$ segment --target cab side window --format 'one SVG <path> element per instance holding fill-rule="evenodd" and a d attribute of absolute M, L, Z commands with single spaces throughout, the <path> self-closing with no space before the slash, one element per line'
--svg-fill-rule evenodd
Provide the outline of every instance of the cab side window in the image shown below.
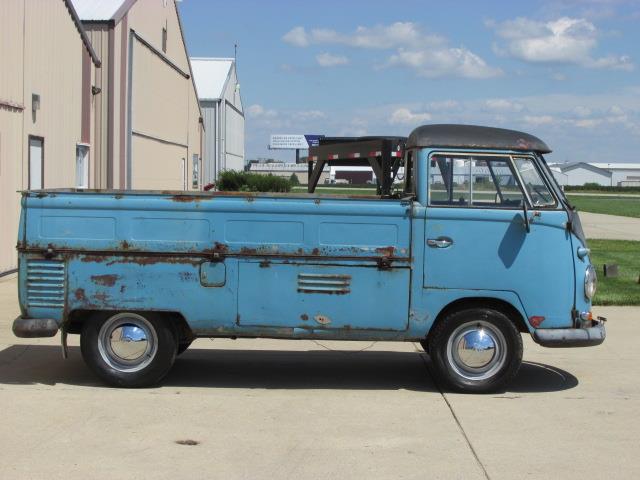
<path fill-rule="evenodd" d="M 433 206 L 471 207 L 486 208 L 522 208 L 524 197 L 515 173 L 508 157 L 492 156 L 452 156 L 439 154 L 431 157 L 429 164 L 429 204 Z"/>

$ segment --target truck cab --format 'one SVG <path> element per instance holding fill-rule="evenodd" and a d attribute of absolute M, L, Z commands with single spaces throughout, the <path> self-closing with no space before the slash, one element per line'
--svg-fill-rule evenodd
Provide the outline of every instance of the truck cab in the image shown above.
<path fill-rule="evenodd" d="M 428 125 L 415 129 L 408 138 L 362 139 L 324 144 L 309 153 L 309 194 L 292 195 L 215 192 L 24 191 L 19 239 L 21 316 L 13 324 L 17 336 L 42 336 L 80 334 L 83 358 L 108 383 L 124 386 L 145 386 L 159 381 L 195 337 L 405 341 L 419 342 L 431 358 L 436 372 L 451 388 L 468 392 L 485 392 L 503 388 L 516 374 L 522 360 L 522 334 L 529 334 L 540 345 L 551 347 L 597 346 L 606 338 L 603 322 L 592 317 L 591 304 L 597 282 L 578 216 L 555 181 L 543 157 L 551 150 L 539 138 L 517 131 L 465 125 Z M 329 196 L 312 193 L 326 162 L 355 162 L 357 158 L 369 162 L 376 173 L 379 195 L 368 197 Z M 402 188 L 393 191 L 398 172 L 403 172 Z"/>

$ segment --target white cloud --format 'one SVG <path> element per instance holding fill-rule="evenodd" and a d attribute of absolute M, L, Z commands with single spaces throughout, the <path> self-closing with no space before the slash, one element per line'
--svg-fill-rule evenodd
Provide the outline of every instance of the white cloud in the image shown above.
<path fill-rule="evenodd" d="M 424 34 L 416 23 L 408 22 L 396 22 L 389 25 L 378 25 L 371 27 L 358 26 L 353 33 L 341 33 L 331 29 L 313 29 L 308 32 L 304 27 L 295 27 L 282 37 L 284 41 L 298 47 L 305 47 L 311 44 L 340 44 L 360 48 L 385 49 L 409 45 L 423 48 L 428 45 L 433 45 L 445 42 L 444 38 L 434 34 Z"/>
<path fill-rule="evenodd" d="M 309 40 L 306 32 L 303 27 L 298 26 L 294 28 L 284 35 L 282 38 L 285 42 L 298 47 L 305 47 L 309 45 Z"/>
<path fill-rule="evenodd" d="M 312 119 L 318 119 L 325 118 L 326 114 L 322 111 L 318 110 L 309 110 L 307 111 L 302 111 L 296 112 L 295 111 L 294 116 L 300 119 L 305 119 L 303 120 Z"/>
<path fill-rule="evenodd" d="M 433 101 L 428 103 L 429 109 L 434 110 L 451 110 L 456 109 L 460 106 L 460 102 L 453 100 L 449 99 L 447 100 Z"/>
<path fill-rule="evenodd" d="M 601 124 L 602 120 L 600 119 L 581 119 L 573 122 L 575 126 L 582 128 L 593 128 Z"/>
<path fill-rule="evenodd" d="M 549 115 L 525 115 L 524 118 L 524 122 L 528 124 L 536 126 L 553 124 L 555 120 L 553 116 Z"/>
<path fill-rule="evenodd" d="M 501 98 L 497 99 L 489 99 L 485 101 L 485 105 L 487 109 L 494 111 L 503 112 L 519 112 L 523 110 L 524 106 L 520 103 L 505 99 Z"/>
<path fill-rule="evenodd" d="M 258 104 L 253 104 L 247 108 L 247 112 L 250 117 L 257 118 L 273 117 L 277 116 L 277 111 L 268 109 L 265 109 L 262 105 Z"/>
<path fill-rule="evenodd" d="M 580 105 L 576 107 L 571 111 L 577 116 L 580 117 L 587 117 L 591 115 L 592 113 L 591 109 L 582 105 Z"/>
<path fill-rule="evenodd" d="M 316 60 L 319 65 L 323 67 L 332 67 L 336 66 L 345 65 L 349 63 L 348 57 L 341 55 L 335 55 L 328 53 L 322 53 L 317 55 L 316 56 Z"/>
<path fill-rule="evenodd" d="M 531 63 L 574 64 L 589 68 L 609 68 L 625 70 L 631 70 L 635 67 L 630 57 L 626 55 L 619 56 L 609 55 L 595 59 L 593 54 L 598 44 L 599 33 L 594 24 L 583 18 L 562 17 L 548 22 L 541 22 L 521 17 L 500 23 L 492 22 L 485 23 L 503 40 L 502 44 L 495 45 L 494 49 L 497 54 L 509 56 Z"/>
<path fill-rule="evenodd" d="M 388 25 L 378 25 L 371 27 L 358 26 L 352 33 L 343 33 L 330 29 L 313 29 L 309 31 L 299 26 L 294 28 L 284 35 L 283 40 L 291 45 L 302 47 L 313 45 L 342 45 L 354 48 L 390 50 L 396 50 L 387 59 L 382 67 L 398 66 L 412 69 L 420 76 L 431 78 L 449 76 L 478 79 L 498 76 L 502 73 L 500 69 L 489 66 L 483 58 L 463 46 L 457 47 L 449 46 L 447 39 L 439 35 L 427 33 L 416 23 L 408 22 L 396 22 Z M 324 53 L 315 58 L 321 66 L 333 66 L 348 62 L 347 57 L 339 56 L 339 62 L 337 56 Z"/>
<path fill-rule="evenodd" d="M 428 121 L 432 118 L 431 114 L 426 112 L 420 113 L 415 113 L 411 112 L 408 108 L 397 108 L 392 114 L 390 118 L 390 123 L 395 125 L 399 124 L 404 125 L 416 125 L 422 122 Z"/>
<path fill-rule="evenodd" d="M 328 107 L 316 110 L 312 105 L 309 109 L 278 109 L 275 116 L 265 116 L 264 112 L 271 111 L 263 104 L 257 109 L 252 105 L 247 108 L 247 158 L 266 156 L 292 161 L 292 152 L 266 150 L 270 134 L 279 132 L 294 133 L 313 133 L 341 136 L 384 135 L 408 135 L 414 127 L 424 123 L 441 122 L 496 126 L 529 132 L 540 137 L 552 147 L 555 152 L 548 157 L 553 161 L 611 161 L 637 161 L 636 153 L 640 148 L 640 84 L 632 87 L 620 88 L 597 94 L 550 94 L 518 97 L 478 98 L 474 100 L 463 100 L 459 97 L 445 97 L 437 100 L 404 104 L 379 104 L 366 108 Z M 488 108 L 487 103 L 491 100 L 501 100 L 493 104 L 505 107 L 501 110 Z M 521 105 L 522 109 L 508 109 L 506 105 Z M 249 111 L 257 111 L 262 114 L 256 117 L 250 116 Z"/>
<path fill-rule="evenodd" d="M 445 48 L 407 49 L 401 48 L 389 58 L 388 66 L 401 66 L 413 69 L 421 76 L 431 78 L 446 76 L 455 76 L 477 79 L 495 77 L 502 73 L 500 69 L 491 67 L 480 57 L 464 48 Z"/>

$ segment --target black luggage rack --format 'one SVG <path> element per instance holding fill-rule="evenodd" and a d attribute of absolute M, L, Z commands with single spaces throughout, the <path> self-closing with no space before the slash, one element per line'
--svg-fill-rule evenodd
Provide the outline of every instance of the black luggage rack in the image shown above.
<path fill-rule="evenodd" d="M 387 198 L 392 195 L 392 186 L 403 160 L 406 141 L 406 137 L 326 137 L 321 139 L 319 146 L 309 148 L 308 165 L 308 193 L 314 193 L 325 166 L 371 166 L 376 177 L 377 187 L 377 194 Z"/>

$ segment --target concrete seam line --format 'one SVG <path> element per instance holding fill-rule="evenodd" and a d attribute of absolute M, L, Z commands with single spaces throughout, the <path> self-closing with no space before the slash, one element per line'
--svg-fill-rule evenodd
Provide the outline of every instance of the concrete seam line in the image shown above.
<path fill-rule="evenodd" d="M 437 376 L 433 375 L 429 367 L 424 354 L 419 354 L 427 371 L 433 380 L 435 385 L 446 404 L 466 442 L 472 454 L 487 480 L 491 480 L 489 475 L 485 467 L 479 457 L 463 427 L 453 408 L 437 380 Z"/>

